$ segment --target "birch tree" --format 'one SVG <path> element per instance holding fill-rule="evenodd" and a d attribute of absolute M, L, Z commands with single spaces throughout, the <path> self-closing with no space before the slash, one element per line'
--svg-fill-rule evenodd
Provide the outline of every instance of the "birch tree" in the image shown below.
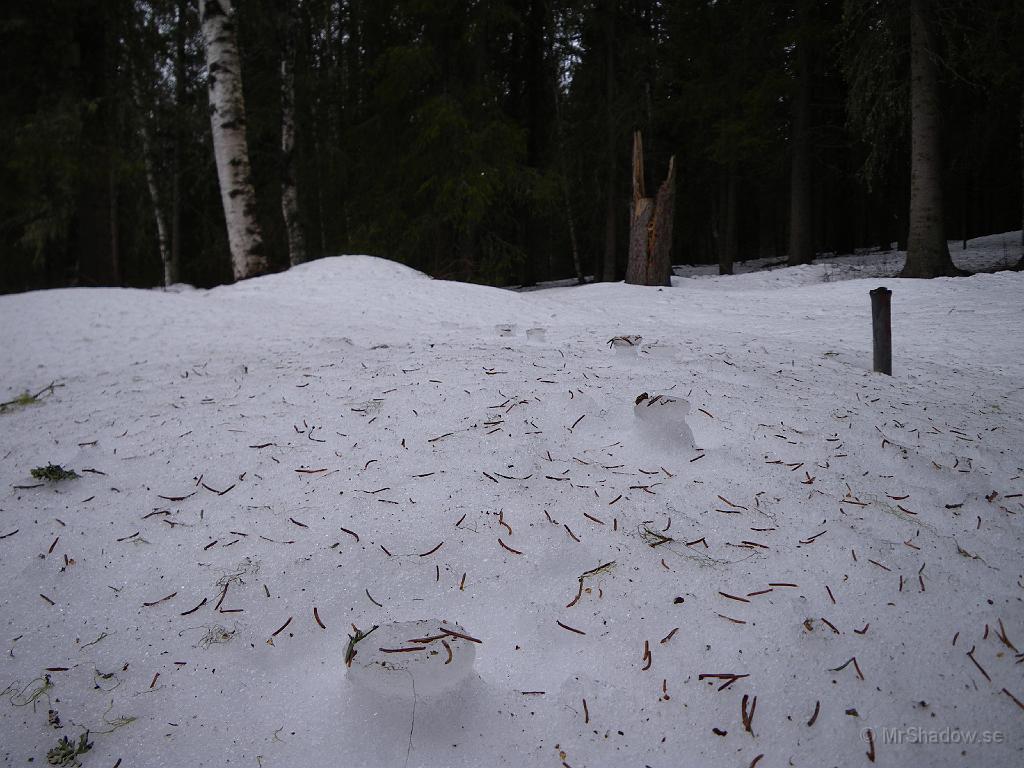
<path fill-rule="evenodd" d="M 163 286 L 167 287 L 179 281 L 179 265 L 172 252 L 171 243 L 163 200 L 158 181 L 150 125 L 150 116 L 143 111 L 139 90 L 136 85 L 136 103 L 139 109 L 143 113 L 140 117 L 140 136 L 142 147 L 142 157 L 147 185 L 152 205 L 158 240 L 158 248 L 163 268 Z"/>
<path fill-rule="evenodd" d="M 241 61 L 237 44 L 234 15 L 231 0 L 199 0 L 200 20 L 206 50 L 211 126 L 217 171 L 230 249 L 234 279 L 239 280 L 265 273 L 268 267 L 261 230 L 257 218 L 256 199 L 252 180 L 246 132 L 246 123 L 242 85 Z"/>
<path fill-rule="evenodd" d="M 179 265 L 172 248 L 164 197 L 160 183 L 160 168 L 158 142 L 154 142 L 155 129 L 159 126 L 158 110 L 160 102 L 159 72 L 163 63 L 162 48 L 157 42 L 160 38 L 158 30 L 159 23 L 153 5 L 137 2 L 133 7 L 134 14 L 133 33 L 129 38 L 129 49 L 132 65 L 129 77 L 133 103 L 141 147 L 141 158 L 156 227 L 158 251 L 163 269 L 163 285 L 167 287 L 179 281 Z"/>

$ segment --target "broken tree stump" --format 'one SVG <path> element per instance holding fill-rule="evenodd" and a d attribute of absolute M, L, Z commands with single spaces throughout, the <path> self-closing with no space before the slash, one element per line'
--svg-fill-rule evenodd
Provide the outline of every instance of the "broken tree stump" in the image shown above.
<path fill-rule="evenodd" d="M 671 284 L 671 260 L 675 186 L 674 179 L 674 155 L 670 160 L 666 178 L 659 188 L 656 198 L 646 197 L 644 177 L 642 137 L 640 131 L 635 131 L 633 149 L 633 196 L 627 269 L 625 282 L 630 284 L 654 286 L 667 286 Z"/>

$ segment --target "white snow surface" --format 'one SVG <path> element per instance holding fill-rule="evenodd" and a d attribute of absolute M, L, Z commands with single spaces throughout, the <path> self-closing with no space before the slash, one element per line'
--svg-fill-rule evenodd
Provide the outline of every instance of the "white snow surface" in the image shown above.
<path fill-rule="evenodd" d="M 688 268 L 666 289 L 603 284 L 518 293 L 436 280 L 383 259 L 346 255 L 210 291 L 58 290 L 0 297 L 0 399 L 57 384 L 35 404 L 8 406 L 0 416 L 0 762 L 41 765 L 61 737 L 91 731 L 84 766 L 672 766 L 940 766 L 1024 764 L 1024 443 L 1024 274 L 1006 271 L 930 282 L 880 278 L 900 257 L 884 253 L 718 278 Z M 869 289 L 892 288 L 893 377 L 872 373 Z M 1013 233 L 977 240 L 953 258 L 973 268 L 1004 265 Z M 80 479 L 39 483 L 29 470 L 52 462 L 79 471 Z M 348 668 L 344 658 L 354 624 L 365 633 Z"/>

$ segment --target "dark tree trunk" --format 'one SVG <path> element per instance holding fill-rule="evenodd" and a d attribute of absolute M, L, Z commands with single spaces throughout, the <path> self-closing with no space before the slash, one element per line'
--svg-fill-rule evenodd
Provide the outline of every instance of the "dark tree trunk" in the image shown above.
<path fill-rule="evenodd" d="M 605 240 L 601 276 L 602 281 L 615 281 L 617 276 L 617 252 L 616 248 L 618 205 L 616 190 L 617 179 L 616 146 L 617 131 L 614 112 L 615 84 L 614 54 L 615 48 L 614 3 L 606 2 L 605 85 L 607 174 L 606 181 Z"/>
<path fill-rule="evenodd" d="M 733 267 L 738 255 L 739 238 L 738 203 L 738 174 L 734 168 L 730 168 L 727 173 L 724 194 L 724 230 L 719 255 L 719 275 L 733 275 Z"/>
<path fill-rule="evenodd" d="M 774 259 L 779 257 L 780 253 L 777 226 L 777 213 L 776 198 L 777 190 L 774 185 L 766 181 L 761 187 L 758 194 L 758 242 L 757 253 L 759 257 Z"/>
<path fill-rule="evenodd" d="M 585 281 L 580 260 L 571 196 L 569 190 L 569 172 L 565 146 L 565 134 L 561 111 L 561 85 L 558 78 L 554 78 L 553 84 L 557 146 L 559 186 L 561 191 L 570 241 L 574 272 L 578 283 L 582 285 Z"/>
<path fill-rule="evenodd" d="M 521 89 L 521 119 L 525 124 L 527 144 L 526 165 L 541 172 L 547 153 L 548 132 L 551 109 L 547 53 L 548 3 L 543 0 L 524 0 L 523 7 L 522 47 L 519 64 Z M 523 246 L 525 253 L 521 271 L 521 284 L 534 285 L 539 275 L 538 264 L 546 247 L 536 212 L 528 202 L 521 215 L 523 222 Z M 481 65 L 481 78 L 486 65 Z"/>
<path fill-rule="evenodd" d="M 112 283 L 119 286 L 122 282 L 120 243 L 120 224 L 118 190 L 118 179 L 112 162 L 108 170 L 109 201 L 110 207 L 109 219 L 110 227 L 110 263 Z"/>
<path fill-rule="evenodd" d="M 186 22 L 187 4 L 186 0 L 178 0 L 175 36 L 175 57 L 174 61 L 175 81 L 175 103 L 176 119 L 173 131 L 170 248 L 170 258 L 171 276 L 175 282 L 181 279 L 181 180 L 182 150 L 184 143 L 184 131 L 183 127 L 186 111 L 185 103 L 186 95 Z"/>
<path fill-rule="evenodd" d="M 93 110 L 83 110 L 81 134 L 83 165 L 77 179 L 75 224 L 69 246 L 76 264 L 79 283 L 85 285 L 109 285 L 116 282 L 115 247 L 111 236 L 116 227 L 111 218 L 114 209 L 112 200 L 110 131 L 113 122 L 111 101 L 108 97 L 113 57 L 107 27 L 111 23 L 104 2 L 85 3 L 76 16 L 75 34 L 79 52 L 79 73 L 83 99 L 98 106 Z"/>
<path fill-rule="evenodd" d="M 297 0 L 291 0 L 285 13 L 281 55 L 281 207 L 287 235 L 290 266 L 295 266 L 305 262 L 307 258 L 305 242 L 300 213 L 299 200 L 296 178 L 295 147 L 296 124 L 295 113 L 295 83 L 296 37 L 298 21 Z"/>
<path fill-rule="evenodd" d="M 123 281 L 121 244 L 119 155 L 124 145 L 124 103 L 121 92 L 126 83 L 124 82 L 125 72 L 120 31 L 121 17 L 116 3 L 106 4 L 105 45 L 108 55 L 108 62 L 105 72 L 104 99 L 107 103 L 105 138 L 105 149 L 107 168 L 109 204 L 110 249 L 109 264 L 111 280 L 114 285 L 121 285 Z"/>
<path fill-rule="evenodd" d="M 959 274 L 959 270 L 953 265 L 945 238 L 942 180 L 941 123 L 937 69 L 934 57 L 933 38 L 930 31 L 931 0 L 910 0 L 911 40 L 911 197 L 907 257 L 901 277 L 929 278 Z"/>
<path fill-rule="evenodd" d="M 363 47 L 363 32 L 361 6 L 361 0 L 349 0 L 347 4 L 348 8 L 347 19 L 347 35 L 349 40 L 346 51 L 347 106 L 352 113 L 352 118 L 349 122 L 361 122 L 363 118 L 362 110 L 363 100 L 363 72 L 364 62 L 360 57 L 360 52 Z"/>
<path fill-rule="evenodd" d="M 617 236 L 617 220 L 618 206 L 614 187 L 616 167 L 613 158 L 609 164 L 608 188 L 606 197 L 605 214 L 605 239 L 600 279 L 607 282 L 615 281 L 617 272 L 616 268 L 617 256 L 616 244 Z"/>
<path fill-rule="evenodd" d="M 814 258 L 812 182 L 811 170 L 812 148 L 810 131 L 812 88 L 812 71 L 806 39 L 800 39 L 797 43 L 796 91 L 793 104 L 793 118 L 790 201 L 790 229 L 788 265 L 810 264 Z"/>
<path fill-rule="evenodd" d="M 638 130 L 634 134 L 633 159 L 633 196 L 626 280 L 629 284 L 655 286 L 671 286 L 671 267 L 672 233 L 674 213 L 674 157 L 670 159 L 667 177 L 660 187 L 656 198 L 647 197 L 645 192 L 643 149 L 641 134 Z"/>
<path fill-rule="evenodd" d="M 962 250 L 966 250 L 968 246 L 969 232 L 969 216 L 970 194 L 969 189 L 970 185 L 970 181 L 966 179 L 962 182 L 961 189 L 961 220 L 960 224 L 961 230 Z"/>

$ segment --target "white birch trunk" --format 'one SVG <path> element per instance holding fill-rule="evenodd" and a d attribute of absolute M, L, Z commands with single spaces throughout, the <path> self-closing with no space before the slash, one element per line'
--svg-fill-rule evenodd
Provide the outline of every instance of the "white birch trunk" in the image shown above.
<path fill-rule="evenodd" d="M 164 273 L 164 286 L 167 287 L 178 282 L 178 265 L 172 257 L 169 233 L 155 168 L 149 129 L 144 115 L 142 121 L 141 134 L 144 166 L 147 183 L 153 207 L 158 239 L 158 245 Z"/>
<path fill-rule="evenodd" d="M 199 0 L 200 16 L 207 60 L 211 126 L 217 170 L 235 280 L 239 280 L 265 273 L 268 267 L 261 231 L 256 216 L 256 199 L 252 182 L 247 140 L 241 69 L 231 0 Z"/>
<path fill-rule="evenodd" d="M 179 281 L 177 263 L 172 252 L 167 221 L 158 179 L 150 126 L 153 116 L 144 103 L 143 92 L 139 80 L 140 75 L 136 73 L 131 82 L 134 105 L 139 117 L 139 129 L 142 146 L 142 154 L 146 181 L 151 200 L 157 230 L 158 248 L 164 275 L 163 283 L 165 288 Z"/>

